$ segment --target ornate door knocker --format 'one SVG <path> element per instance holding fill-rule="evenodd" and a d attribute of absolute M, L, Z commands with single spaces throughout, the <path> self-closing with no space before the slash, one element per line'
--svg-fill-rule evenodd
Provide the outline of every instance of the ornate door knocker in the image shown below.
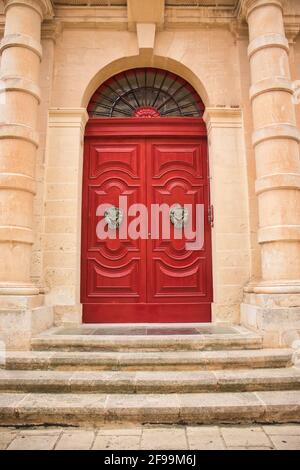
<path fill-rule="evenodd" d="M 187 209 L 183 207 L 179 204 L 174 204 L 176 205 L 173 205 L 170 211 L 170 219 L 175 228 L 182 228 L 186 223 L 188 219 L 189 214 Z"/>
<path fill-rule="evenodd" d="M 113 206 L 106 210 L 104 214 L 104 218 L 109 228 L 114 230 L 120 226 L 123 220 L 123 210 L 117 207 Z"/>

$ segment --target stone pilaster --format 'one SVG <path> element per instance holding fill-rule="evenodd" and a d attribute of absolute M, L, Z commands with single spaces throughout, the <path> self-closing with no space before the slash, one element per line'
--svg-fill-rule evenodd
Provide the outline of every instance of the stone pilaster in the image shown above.
<path fill-rule="evenodd" d="M 37 118 L 40 99 L 39 77 L 42 54 L 41 37 L 41 26 L 43 19 L 52 16 L 52 4 L 50 0 L 5 0 L 5 31 L 0 46 L 1 59 L 0 80 L 0 247 L 0 334 L 8 348 L 28 348 L 31 334 L 50 326 L 52 319 L 51 312 L 43 304 L 43 296 L 38 296 L 39 290 L 30 280 L 32 248 L 35 236 L 33 225 L 33 207 L 36 190 L 35 172 L 36 168 L 36 156 L 39 140 L 37 129 Z"/>
<path fill-rule="evenodd" d="M 2 209 L 0 213 L 0 257 L 2 261 L 0 265 L 0 294 L 29 295 L 38 293 L 38 289 L 30 281 L 31 248 L 34 240 L 33 223 L 33 201 L 36 189 L 35 178 L 35 160 L 39 139 L 36 131 L 37 125 L 37 112 L 40 100 L 39 76 L 42 53 L 41 40 L 41 24 L 45 16 L 51 14 L 51 2 L 47 0 L 40 1 L 34 0 L 6 0 L 4 3 L 6 16 L 4 36 L 1 42 L 0 50 L 2 54 L 0 76 L 1 121 L 0 134 L 0 205 Z"/>
<path fill-rule="evenodd" d="M 252 314 L 253 325 L 264 330 L 276 317 L 277 325 L 275 329 L 291 326 L 289 315 L 294 316 L 291 325 L 300 321 L 300 309 L 295 310 L 300 304 L 300 299 L 296 300 L 300 293 L 300 162 L 299 151 L 300 133 L 296 126 L 295 107 L 292 98 L 293 92 L 290 76 L 289 55 L 289 44 L 285 34 L 282 9 L 284 4 L 283 0 L 245 0 L 243 4 L 249 28 L 249 42 L 248 53 L 250 64 L 252 84 L 250 90 L 250 97 L 252 104 L 253 124 L 254 130 L 252 138 L 256 162 L 256 189 L 259 211 L 259 228 L 258 237 L 261 248 L 262 270 L 262 281 L 248 288 L 247 303 L 258 304 L 267 314 L 268 319 L 267 323 Z M 277 320 L 282 315 L 282 321 Z"/>

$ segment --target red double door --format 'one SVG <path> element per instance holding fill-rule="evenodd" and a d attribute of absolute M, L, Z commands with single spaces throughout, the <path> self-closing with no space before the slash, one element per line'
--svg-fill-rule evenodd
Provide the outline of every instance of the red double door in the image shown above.
<path fill-rule="evenodd" d="M 160 135 L 153 122 L 151 137 L 146 135 L 145 124 L 136 123 L 140 136 L 133 136 L 134 129 L 116 128 L 114 132 L 102 122 L 94 122 L 88 126 L 85 143 L 83 186 L 82 224 L 81 299 L 83 306 L 83 321 L 87 323 L 142 322 L 204 322 L 211 320 L 212 285 L 211 252 L 211 231 L 208 219 L 209 189 L 207 142 L 203 126 L 194 126 L 190 132 L 179 126 L 172 137 L 170 125 L 165 127 L 166 136 Z M 160 216 L 160 230 L 151 234 L 151 208 L 153 204 L 160 205 L 190 207 L 185 219 L 192 218 L 192 229 L 196 229 L 196 205 L 204 205 L 204 242 L 201 249 L 189 249 L 184 231 L 171 222 L 169 211 Z M 105 204 L 119 208 L 121 195 L 129 208 L 136 204 L 143 204 L 148 210 L 148 220 L 139 225 L 137 218 L 142 214 L 133 212 L 126 221 L 124 212 L 120 223 L 129 226 L 133 221 L 134 233 L 143 233 L 140 238 L 129 233 L 120 240 L 120 227 L 114 230 L 115 235 L 104 239 L 97 234 L 97 224 L 102 221 L 104 226 L 103 215 L 99 215 L 98 206 Z M 171 234 L 163 234 L 163 217 L 168 218 Z M 182 239 L 177 236 L 180 229 Z M 200 135 L 194 135 L 197 128 Z"/>

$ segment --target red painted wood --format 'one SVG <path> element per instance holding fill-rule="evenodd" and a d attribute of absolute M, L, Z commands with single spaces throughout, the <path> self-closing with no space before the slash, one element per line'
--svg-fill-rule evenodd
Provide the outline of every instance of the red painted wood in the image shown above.
<path fill-rule="evenodd" d="M 83 321 L 87 323 L 108 322 L 206 322 L 211 320 L 212 286 L 211 231 L 208 221 L 209 187 L 206 131 L 202 118 L 186 118 L 160 119 L 152 118 L 148 120 L 136 118 L 132 119 L 94 119 L 88 123 L 85 142 L 83 185 L 82 228 L 81 296 L 83 307 Z M 97 240 L 95 227 L 100 219 L 96 215 L 96 208 L 101 202 L 117 205 L 119 194 L 128 194 L 128 204 L 139 202 L 150 208 L 151 203 L 203 203 L 205 207 L 205 243 L 202 251 L 186 251 L 185 240 L 175 240 L 172 228 L 170 240 Z"/>
<path fill-rule="evenodd" d="M 132 304 L 128 303 L 120 305 L 118 304 L 100 304 L 84 304 L 83 315 L 83 322 L 88 323 L 175 323 L 211 322 L 211 303 L 191 304 L 185 304 L 173 303 L 166 304 L 140 303 Z"/>

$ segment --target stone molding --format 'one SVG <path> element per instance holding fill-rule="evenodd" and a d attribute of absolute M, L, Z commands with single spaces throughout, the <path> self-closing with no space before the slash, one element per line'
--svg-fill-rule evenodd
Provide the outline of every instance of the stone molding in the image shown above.
<path fill-rule="evenodd" d="M 153 54 L 154 46 L 155 45 L 156 27 L 155 23 L 143 24 L 145 23 L 139 23 L 136 25 L 137 31 L 137 35 L 138 45 L 140 53 L 147 52 L 151 54 Z"/>
<path fill-rule="evenodd" d="M 263 227 L 259 228 L 258 233 L 258 243 L 265 243 L 279 241 L 300 241 L 300 225 L 279 225 L 277 226 L 273 226 Z"/>
<path fill-rule="evenodd" d="M 247 20 L 249 16 L 255 9 L 271 5 L 277 6 L 279 8 L 283 11 L 284 5 L 285 7 L 286 0 L 240 0 L 240 3 L 238 7 L 239 14 Z"/>
<path fill-rule="evenodd" d="M 0 226 L 0 241 L 3 242 L 15 242 L 32 245 L 34 242 L 34 235 L 33 230 L 24 227 L 12 226 Z"/>
<path fill-rule="evenodd" d="M 30 296 L 34 295 L 35 296 L 39 294 L 39 288 L 37 287 L 33 284 L 23 284 L 17 285 L 17 283 L 2 283 L 1 281 L 0 286 L 0 295 L 2 296 L 6 295 L 13 296 Z"/>
<path fill-rule="evenodd" d="M 80 127 L 82 134 L 83 134 L 86 124 L 89 118 L 86 108 L 49 108 L 49 128 L 55 128 L 59 127 L 68 128 L 72 127 L 76 128 Z"/>
<path fill-rule="evenodd" d="M 257 195 L 261 194 L 268 191 L 276 189 L 280 190 L 285 189 L 291 189 L 300 190 L 300 174 L 292 173 L 288 173 L 284 174 L 276 174 L 270 175 L 257 179 L 255 183 L 255 190 Z"/>
<path fill-rule="evenodd" d="M 268 34 L 260 36 L 251 41 L 248 47 L 248 53 L 249 59 L 257 52 L 263 49 L 271 47 L 275 47 L 283 49 L 288 53 L 289 51 L 289 44 L 287 39 L 280 34 L 274 33 L 272 34 Z"/>
<path fill-rule="evenodd" d="M 153 0 L 145 2 L 142 9 L 140 6 L 140 0 L 127 0 L 128 29 L 132 31 L 136 29 L 136 25 L 139 23 L 153 23 L 160 29 L 162 29 L 164 23 L 165 11 L 165 0 Z"/>
<path fill-rule="evenodd" d="M 42 57 L 42 47 L 39 41 L 34 40 L 32 37 L 22 34 L 13 34 L 5 35 L 2 40 L 0 46 L 0 54 L 6 49 L 10 47 L 20 47 L 28 49 L 34 53 L 38 56 L 41 61 Z"/>
<path fill-rule="evenodd" d="M 41 94 L 40 89 L 38 85 L 32 81 L 22 77 L 16 76 L 0 76 L 0 93 L 4 93 L 7 91 L 20 91 L 28 94 L 32 96 L 37 99 L 39 104 L 41 100 Z"/>
<path fill-rule="evenodd" d="M 26 175 L 10 173 L 0 173 L 0 189 L 15 189 L 30 193 L 34 195 L 36 194 L 36 185 L 35 180 L 31 177 Z"/>
<path fill-rule="evenodd" d="M 39 144 L 39 137 L 38 132 L 34 131 L 29 127 L 24 125 L 18 124 L 4 124 L 0 126 L 0 139 L 8 139 L 10 138 L 15 139 L 19 139 L 27 141 L 31 143 L 37 148 Z"/>
<path fill-rule="evenodd" d="M 243 119 L 242 112 L 241 108 L 221 107 L 206 107 L 203 118 L 206 123 L 208 132 L 209 134 L 212 128 L 241 128 L 243 125 Z"/>
<path fill-rule="evenodd" d="M 279 280 L 280 281 L 266 282 L 261 282 L 255 285 L 252 285 L 248 292 L 253 292 L 257 294 L 300 294 L 300 280 L 293 280 L 289 281 Z"/>
<path fill-rule="evenodd" d="M 251 86 L 249 94 L 250 100 L 252 100 L 261 94 L 269 92 L 284 91 L 293 95 L 294 92 L 291 81 L 285 78 L 281 77 L 273 77 L 266 79 L 262 80 L 256 83 Z"/>
<path fill-rule="evenodd" d="M 300 144 L 300 131 L 295 125 L 289 124 L 279 123 L 281 124 L 276 124 L 259 129 L 253 132 L 252 139 L 252 143 L 254 147 L 261 143 L 268 140 L 279 139 L 290 139 L 294 140 Z"/>
<path fill-rule="evenodd" d="M 33 9 L 34 10 L 40 15 L 42 20 L 45 18 L 53 18 L 54 14 L 52 0 L 4 0 L 5 11 L 5 13 L 9 7 L 16 5 L 23 5 Z"/>

